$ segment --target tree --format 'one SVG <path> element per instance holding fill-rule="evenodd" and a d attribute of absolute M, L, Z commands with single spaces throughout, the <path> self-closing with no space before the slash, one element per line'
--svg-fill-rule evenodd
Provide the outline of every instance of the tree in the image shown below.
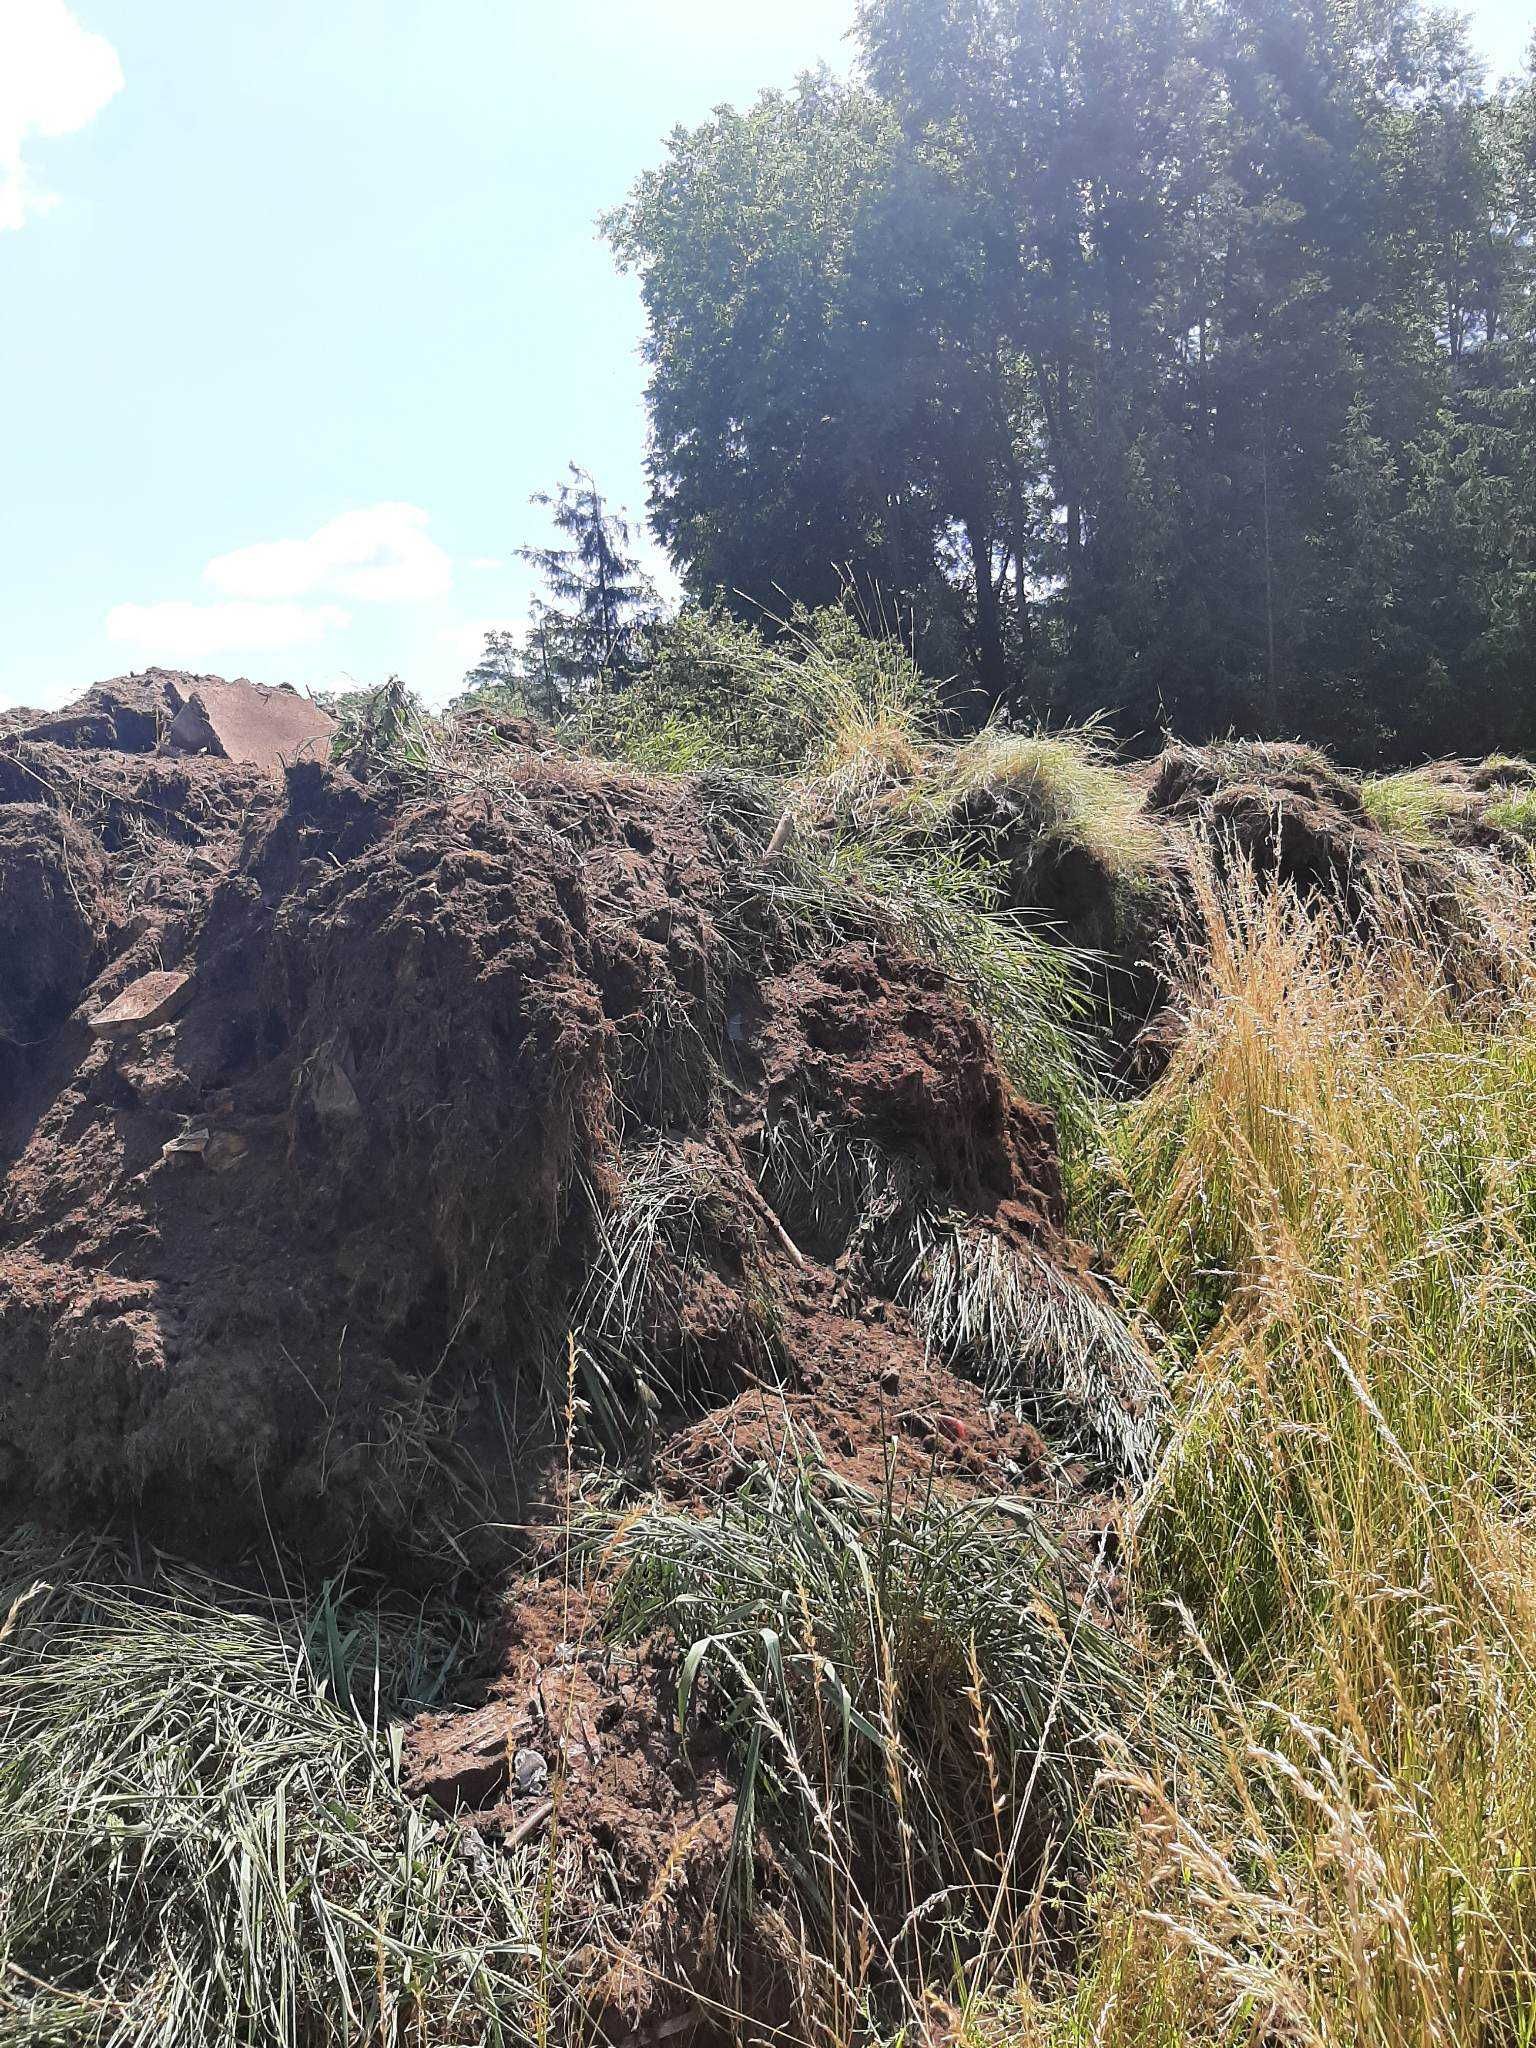
<path fill-rule="evenodd" d="M 516 554 L 539 572 L 548 597 L 534 597 L 525 634 L 499 629 L 487 632 L 480 660 L 465 674 L 465 688 L 483 700 L 494 699 L 547 720 L 561 717 L 579 701 L 623 687 L 640 661 L 645 630 L 660 616 L 655 587 L 634 556 L 631 527 L 625 516 L 609 507 L 589 473 L 572 462 L 569 482 L 533 495 L 531 502 L 548 509 L 568 545 L 519 547 Z"/>
<path fill-rule="evenodd" d="M 487 630 L 480 658 L 464 677 L 464 687 L 482 701 L 551 722 L 564 714 L 568 699 L 568 679 L 575 662 L 574 651 L 566 645 L 559 622 L 551 618 L 547 608 L 535 601 L 526 631 L 521 635 L 509 629 Z M 561 645 L 567 658 L 555 659 L 555 645 Z"/>
<path fill-rule="evenodd" d="M 872 94 L 821 74 L 804 76 L 792 93 L 765 93 L 745 115 L 726 108 L 698 129 L 673 132 L 664 165 L 644 178 L 605 226 L 621 263 L 638 271 L 648 315 L 651 518 L 693 597 L 760 618 L 836 602 L 850 587 L 939 633 L 956 613 L 956 591 L 938 567 L 949 531 L 986 468 L 985 454 L 965 442 L 974 414 L 963 398 L 971 363 L 954 345 L 955 309 L 970 299 L 973 252 L 954 192 L 906 149 L 894 116 Z M 989 589 L 971 609 L 987 617 Z"/>
<path fill-rule="evenodd" d="M 869 96 L 822 76 L 804 79 L 793 94 L 766 93 L 746 115 L 725 108 L 699 129 L 673 131 L 664 161 L 604 224 L 621 265 L 638 271 L 648 315 L 651 517 L 693 596 L 771 609 L 792 589 L 812 601 L 835 596 L 840 568 L 861 569 L 880 555 L 887 518 L 885 469 L 898 456 L 900 423 L 885 419 L 879 393 L 862 383 L 877 351 L 861 347 L 860 321 L 850 302 L 849 256 L 865 201 L 885 187 L 893 124 Z"/>
<path fill-rule="evenodd" d="M 1448 706 L 1508 741 L 1531 725 L 1532 89 L 1489 94 L 1455 17 L 1400 0 L 868 0 L 859 11 L 863 74 L 848 86 L 821 75 L 671 138 L 666 158 L 607 224 L 620 260 L 639 272 L 648 315 L 651 517 L 694 595 L 777 612 L 829 598 L 840 580 L 885 593 L 931 666 L 961 664 L 991 699 L 1040 712 L 1112 710 L 1126 729 L 1286 729 L 1317 718 L 1356 750 L 1413 750 L 1441 732 Z"/>
<path fill-rule="evenodd" d="M 534 495 L 531 502 L 547 508 L 568 546 L 520 546 L 518 556 L 538 570 L 552 601 L 536 601 L 530 632 L 539 669 L 569 691 L 601 691 L 620 685 L 635 660 L 639 632 L 659 612 L 655 590 L 632 552 L 633 538 L 627 517 L 609 507 L 589 473 L 574 463 L 569 465 L 570 482 Z"/>

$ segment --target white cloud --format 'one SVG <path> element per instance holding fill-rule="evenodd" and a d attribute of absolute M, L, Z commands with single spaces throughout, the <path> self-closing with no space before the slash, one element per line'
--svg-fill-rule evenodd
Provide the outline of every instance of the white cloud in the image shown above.
<path fill-rule="evenodd" d="M 506 619 L 485 619 L 442 628 L 436 634 L 436 641 L 449 661 L 457 663 L 459 674 L 476 664 L 481 657 L 487 633 L 499 631 L 518 631 L 516 622 Z"/>
<path fill-rule="evenodd" d="M 350 613 L 335 604 L 307 606 L 289 602 L 228 601 L 206 605 L 179 600 L 145 604 L 123 603 L 113 607 L 105 620 L 108 638 L 149 652 L 157 661 L 195 661 L 230 651 L 265 650 L 315 644 L 330 632 L 350 624 Z"/>
<path fill-rule="evenodd" d="M 310 646 L 352 623 L 352 614 L 339 599 L 360 603 L 422 603 L 440 598 L 452 584 L 452 564 L 446 552 L 427 534 L 428 513 L 410 504 L 387 502 L 339 515 L 305 539 L 256 543 L 212 558 L 201 573 L 203 582 L 221 595 L 211 601 L 180 600 L 117 604 L 108 614 L 105 628 L 111 640 L 136 646 L 159 661 L 195 661 L 214 655 Z"/>
<path fill-rule="evenodd" d="M 51 204 L 50 196 L 31 183 L 24 161 L 24 146 L 32 137 L 59 137 L 82 129 L 125 84 L 117 52 L 105 37 L 83 28 L 63 0 L 0 0 L 0 231 L 22 228 L 29 215 Z"/>
<path fill-rule="evenodd" d="M 204 580 L 228 597 L 252 599 L 292 599 L 321 592 L 368 602 L 418 602 L 443 596 L 452 584 L 452 564 L 447 554 L 427 533 L 428 514 L 406 503 L 386 502 L 340 515 L 303 540 L 286 539 L 254 544 L 213 558 L 204 570 Z"/>

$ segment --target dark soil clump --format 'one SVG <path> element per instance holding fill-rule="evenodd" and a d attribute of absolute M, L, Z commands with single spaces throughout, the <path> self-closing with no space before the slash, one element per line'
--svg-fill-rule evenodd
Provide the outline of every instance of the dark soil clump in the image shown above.
<path fill-rule="evenodd" d="M 1156 763 L 1147 799 L 1149 811 L 1204 828 L 1218 852 L 1233 847 L 1262 875 L 1272 875 L 1306 894 L 1321 894 L 1356 911 L 1362 904 L 1362 888 L 1375 880 L 1392 855 L 1386 837 L 1366 814 L 1358 784 L 1309 747 L 1280 742 L 1220 743 L 1203 749 L 1171 746 Z"/>

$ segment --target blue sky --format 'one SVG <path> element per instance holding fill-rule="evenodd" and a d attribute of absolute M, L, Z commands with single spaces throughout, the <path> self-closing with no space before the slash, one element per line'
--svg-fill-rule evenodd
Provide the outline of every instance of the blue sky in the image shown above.
<path fill-rule="evenodd" d="M 527 497 L 581 459 L 612 495 L 642 510 L 644 430 L 637 293 L 614 269 L 592 223 L 656 157 L 663 133 L 823 59 L 842 65 L 853 0 L 591 0 L 560 6 L 517 0 L 0 0 L 0 703 L 59 703 L 90 681 L 153 662 L 323 686 L 399 673 L 434 697 L 453 688 L 486 625 L 520 621 L 528 580 L 510 550 L 540 532 Z M 1512 68 L 1531 29 L 1531 0 L 1488 0 L 1472 10 L 1475 37 L 1497 67 Z"/>

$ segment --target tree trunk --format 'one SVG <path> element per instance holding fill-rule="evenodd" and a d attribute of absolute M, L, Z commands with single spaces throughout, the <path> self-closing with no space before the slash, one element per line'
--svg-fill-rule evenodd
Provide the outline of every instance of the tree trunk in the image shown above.
<path fill-rule="evenodd" d="M 1017 465 L 1010 453 L 1009 472 L 1009 505 L 1010 541 L 1015 570 L 1015 588 L 1017 623 L 1021 649 L 1027 661 L 1032 639 L 1027 587 L 1025 553 L 1025 523 L 1022 488 Z"/>
<path fill-rule="evenodd" d="M 991 545 L 984 517 L 973 515 L 965 519 L 965 530 L 972 563 L 976 596 L 976 619 L 979 679 L 994 701 L 1001 697 L 1006 685 L 1006 673 L 997 593 L 992 578 Z"/>
<path fill-rule="evenodd" d="M 1068 636 L 1073 653 L 1081 653 L 1086 639 L 1085 597 L 1082 575 L 1082 516 L 1080 503 L 1074 494 L 1069 498 L 1066 508 L 1066 551 L 1067 555 L 1066 602 Z"/>

